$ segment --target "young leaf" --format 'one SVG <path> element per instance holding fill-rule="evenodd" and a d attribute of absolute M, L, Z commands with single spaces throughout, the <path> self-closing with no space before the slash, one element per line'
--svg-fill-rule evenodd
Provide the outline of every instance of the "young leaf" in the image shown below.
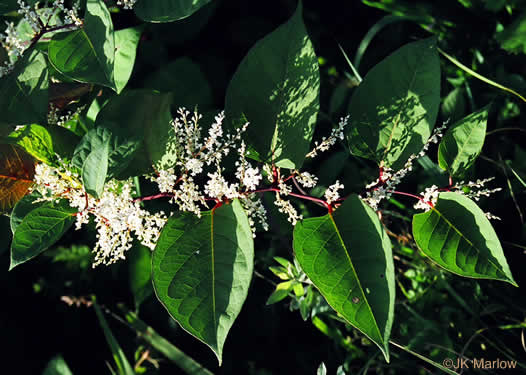
<path fill-rule="evenodd" d="M 13 145 L 0 144 L 0 212 L 5 212 L 11 210 L 17 202 L 26 194 L 28 189 L 32 185 L 35 170 L 33 158 L 22 149 L 17 146 Z"/>
<path fill-rule="evenodd" d="M 300 168 L 309 149 L 319 108 L 319 100 L 320 78 L 317 58 L 302 19 L 302 6 L 300 2 L 295 13 L 289 21 L 261 40 L 257 42 L 240 64 L 228 87 L 225 104 L 227 116 L 232 122 L 244 118 L 250 122 L 246 134 L 246 141 L 257 153 L 248 156 L 263 160 L 273 160 L 277 166 L 285 168 Z"/>
<path fill-rule="evenodd" d="M 347 138 L 351 152 L 355 155 L 370 159 L 396 170 L 403 165 L 410 155 L 419 152 L 431 134 L 438 112 L 440 100 L 440 67 L 435 38 L 429 38 L 405 45 L 380 62 L 368 72 L 363 81 L 356 89 L 352 96 L 348 110 L 352 119 L 352 126 L 348 128 Z"/>
<path fill-rule="evenodd" d="M 105 3 L 101 0 L 87 0 L 84 24 L 81 29 L 65 33 L 56 34 L 49 43 L 48 52 L 49 59 L 55 69 L 69 78 L 82 82 L 95 83 L 117 90 L 114 77 L 115 51 L 115 39 L 111 17 Z"/>
<path fill-rule="evenodd" d="M 74 222 L 76 209 L 70 207 L 67 201 L 63 200 L 58 203 L 48 203 L 31 211 L 16 228 L 11 246 L 11 261 L 10 270 L 16 266 L 29 260 L 41 253 L 58 241 Z"/>
<path fill-rule="evenodd" d="M 488 114 L 488 108 L 486 107 L 478 111 L 467 116 L 452 126 L 446 133 L 439 146 L 438 156 L 439 166 L 446 171 L 452 176 L 463 176 L 466 171 L 471 167 L 480 153 L 484 144 Z"/>
<path fill-rule="evenodd" d="M 351 195 L 335 212 L 321 217 L 305 219 L 297 224 L 294 230 L 293 246 L 296 258 L 304 271 L 325 298 L 330 306 L 340 314 L 352 325 L 369 337 L 381 350 L 388 362 L 389 352 L 388 343 L 393 320 L 395 295 L 394 270 L 390 241 L 375 212 L 355 195 Z"/>
<path fill-rule="evenodd" d="M 327 370 L 325 364 L 322 362 L 319 366 L 317 370 L 317 375 L 327 375 Z"/>
<path fill-rule="evenodd" d="M 170 22 L 180 20 L 190 16 L 202 7 L 210 2 L 212 0 L 140 0 L 134 5 L 134 10 L 137 16 L 144 21 L 151 22 Z"/>
<path fill-rule="evenodd" d="M 246 298 L 253 271 L 253 240 L 247 217 L 239 201 L 235 200 L 230 204 L 202 213 L 201 218 L 186 212 L 177 217 L 173 215 L 164 227 L 153 254 L 152 267 L 152 278 L 157 297 L 182 328 L 207 345 L 212 349 L 221 363 L 223 346 L 227 335 Z"/>
<path fill-rule="evenodd" d="M 136 309 L 153 293 L 153 289 L 151 281 L 151 260 L 152 256 L 151 250 L 144 246 L 140 245 L 137 245 L 132 247 L 131 251 L 129 252 L 128 261 L 129 283 L 131 291 L 134 297 Z"/>
<path fill-rule="evenodd" d="M 34 48 L 25 52 L 22 58 L 16 64 L 13 71 L 0 79 L 0 124 L 8 124 L 15 125 L 46 121 L 48 108 L 48 71 L 46 61 L 44 54 Z"/>
<path fill-rule="evenodd" d="M 135 61 L 137 45 L 138 45 L 142 31 L 142 27 L 134 27 L 132 28 L 123 29 L 115 32 L 115 58 L 114 71 L 115 87 L 118 94 L 123 90 L 131 76 Z"/>
<path fill-rule="evenodd" d="M 289 280 L 291 281 L 282 282 L 277 285 L 275 290 L 274 291 L 269 297 L 266 302 L 266 305 L 270 305 L 278 302 L 286 298 L 288 295 L 292 290 L 294 286 L 295 281 L 293 280 Z"/>
<path fill-rule="evenodd" d="M 416 243 L 423 253 L 439 265 L 449 271 L 462 276 L 505 281 L 517 286 L 512 276 L 499 240 L 492 226 L 482 210 L 470 199 L 457 193 L 445 192 L 440 194 L 436 205 L 425 213 L 414 215 L 413 220 L 413 235 Z"/>

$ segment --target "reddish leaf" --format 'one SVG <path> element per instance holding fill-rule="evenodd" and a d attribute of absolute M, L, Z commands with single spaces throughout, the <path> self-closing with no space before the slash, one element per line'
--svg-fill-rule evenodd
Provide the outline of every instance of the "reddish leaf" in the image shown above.
<path fill-rule="evenodd" d="M 12 209 L 16 202 L 22 198 L 26 194 L 28 189 L 32 184 L 35 171 L 35 166 L 34 159 L 22 149 L 14 145 L 4 144 L 0 144 L 0 212 L 6 212 Z"/>

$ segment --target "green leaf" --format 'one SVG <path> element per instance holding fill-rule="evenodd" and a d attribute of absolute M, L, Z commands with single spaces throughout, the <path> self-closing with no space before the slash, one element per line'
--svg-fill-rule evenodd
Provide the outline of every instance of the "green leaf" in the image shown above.
<path fill-rule="evenodd" d="M 53 36 L 48 48 L 49 59 L 55 69 L 69 78 L 82 82 L 95 83 L 117 90 L 114 77 L 115 53 L 115 38 L 110 13 L 102 0 L 88 0 L 82 29 L 64 33 L 60 33 Z"/>
<path fill-rule="evenodd" d="M 302 19 L 302 7 L 301 1 L 295 13 L 289 21 L 255 44 L 240 64 L 229 85 L 226 98 L 226 114 L 232 124 L 242 119 L 250 122 L 244 138 L 257 154 L 248 155 L 256 159 L 274 161 L 277 166 L 285 168 L 300 168 L 309 149 L 319 108 L 320 77 L 317 58 Z"/>
<path fill-rule="evenodd" d="M 212 1 L 210 0 L 140 0 L 134 5 L 134 10 L 137 16 L 144 21 L 151 22 L 170 22 L 180 20 L 190 16 L 202 7 Z"/>
<path fill-rule="evenodd" d="M 76 209 L 70 207 L 67 201 L 63 200 L 58 203 L 48 203 L 29 212 L 22 221 L 16 228 L 11 246 L 11 261 L 10 270 L 16 266 L 27 261 L 40 254 L 59 240 L 62 236 L 71 226 L 75 220 Z"/>
<path fill-rule="evenodd" d="M 153 289 L 151 281 L 151 263 L 152 253 L 150 249 L 141 245 L 137 245 L 132 247 L 128 257 L 128 262 L 129 282 L 131 291 L 134 297 L 136 309 L 137 308 L 153 293 Z"/>
<path fill-rule="evenodd" d="M 130 167 L 117 177 L 125 178 L 150 172 L 152 164 L 159 169 L 175 166 L 175 160 L 171 151 L 173 142 L 176 142 L 175 135 L 171 122 L 172 118 L 170 109 L 172 94 L 161 94 L 157 92 L 148 90 L 133 90 L 114 97 L 104 106 L 97 116 L 96 125 L 110 129 L 112 133 L 121 136 L 127 141 L 135 143 L 137 149 L 135 159 L 130 163 Z"/>
<path fill-rule="evenodd" d="M 133 368 L 130 364 L 125 355 L 121 347 L 111 331 L 107 322 L 101 310 L 94 297 L 93 298 L 93 304 L 97 317 L 102 328 L 107 342 L 113 355 L 113 358 L 117 367 L 118 373 L 120 375 L 135 375 Z"/>
<path fill-rule="evenodd" d="M 526 55 L 526 12 L 523 12 L 515 19 L 513 23 L 506 27 L 504 31 L 496 35 L 496 38 L 502 48 L 509 52 L 516 54 L 522 53 Z"/>
<path fill-rule="evenodd" d="M 393 320 L 395 296 L 394 269 L 390 242 L 375 212 L 355 195 L 351 195 L 334 213 L 319 217 L 306 219 L 298 223 L 294 230 L 293 244 L 295 255 L 303 270 L 327 301 L 329 305 L 347 321 L 371 339 L 381 350 L 388 362 L 389 352 L 388 343 Z"/>
<path fill-rule="evenodd" d="M 0 79 L 0 123 L 5 124 L 18 125 L 39 122 L 43 123 L 47 120 L 48 102 L 48 71 L 45 57 L 42 53 L 34 49 L 25 52 L 23 56 L 16 64 L 12 72 Z"/>
<path fill-rule="evenodd" d="M 206 212 L 199 218 L 193 214 L 185 212 L 178 217 L 173 216 L 169 219 L 162 232 L 153 255 L 152 268 L 152 277 L 156 295 L 174 319 L 180 324 L 182 328 L 207 345 L 213 350 L 221 364 L 223 346 L 227 335 L 246 298 L 253 271 L 253 240 L 247 217 L 239 201 L 235 199 L 232 203 Z"/>
<path fill-rule="evenodd" d="M 282 282 L 277 285 L 274 291 L 269 297 L 266 302 L 266 305 L 270 305 L 278 302 L 286 298 L 292 290 L 296 282 L 293 280 L 289 280 L 291 281 Z"/>
<path fill-rule="evenodd" d="M 57 355 L 49 361 L 42 375 L 73 375 L 67 364 L 64 359 L 61 355 Z"/>
<path fill-rule="evenodd" d="M 103 174 L 106 181 L 122 172 L 129 164 L 133 158 L 138 147 L 138 143 L 131 138 L 127 138 L 120 136 L 116 136 L 106 127 L 98 126 L 91 130 L 83 137 L 75 150 L 72 160 L 72 165 L 80 171 L 84 169 L 86 163 L 90 155 L 94 153 L 94 158 L 102 158 L 102 164 L 98 166 L 100 176 L 92 176 L 102 179 Z M 104 172 L 104 160 L 106 152 L 107 147 L 107 167 Z M 104 125 L 112 127 L 109 123 Z"/>
<path fill-rule="evenodd" d="M 28 214 L 35 209 L 43 205 L 43 202 L 35 203 L 35 199 L 36 200 L 42 197 L 38 192 L 33 192 L 33 193 L 26 195 L 16 203 L 10 216 L 10 227 L 13 234 L 16 232 L 16 228 L 18 227 L 25 217 Z"/>
<path fill-rule="evenodd" d="M 488 106 L 480 110 L 469 115 L 456 123 L 447 131 L 439 145 L 438 156 L 439 166 L 446 171 L 452 176 L 463 176 L 468 169 L 472 166 L 482 149 L 485 138 L 488 114 Z"/>
<path fill-rule="evenodd" d="M 411 155 L 419 152 L 431 134 L 438 112 L 440 100 L 440 67 L 435 38 L 429 38 L 405 45 L 387 57 L 371 69 L 353 94 L 348 109 L 353 123 L 347 129 L 347 138 L 351 152 L 355 155 L 370 159 L 396 170 L 400 168 Z"/>
<path fill-rule="evenodd" d="M 115 86 L 117 93 L 120 93 L 125 87 L 131 76 L 135 61 L 137 48 L 142 32 L 142 27 L 134 27 L 130 28 L 124 29 L 115 32 L 115 57 L 114 72 Z"/>
<path fill-rule="evenodd" d="M 505 281 L 517 286 L 512 276 L 499 240 L 492 226 L 482 210 L 470 199 L 457 193 L 445 192 L 440 194 L 436 206 L 424 213 L 413 215 L 413 236 L 418 246 L 425 255 L 442 267 L 449 271 L 462 276 Z"/>

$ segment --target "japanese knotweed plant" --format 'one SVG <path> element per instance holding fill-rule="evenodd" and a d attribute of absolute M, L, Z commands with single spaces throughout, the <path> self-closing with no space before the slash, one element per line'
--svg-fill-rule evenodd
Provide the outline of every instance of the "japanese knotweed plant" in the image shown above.
<path fill-rule="evenodd" d="M 209 346 L 221 361 L 224 342 L 248 294 L 254 267 L 254 241 L 260 231 L 270 230 L 263 194 L 273 195 L 273 203 L 294 227 L 292 242 L 296 266 L 294 274 L 302 280 L 280 286 L 281 293 L 298 292 L 303 282 L 314 285 L 334 310 L 376 344 L 389 361 L 389 339 L 394 318 L 395 278 L 391 243 L 380 218 L 382 203 L 396 193 L 416 198 L 415 208 L 425 211 L 413 216 L 413 237 L 420 250 L 437 265 L 460 276 L 506 281 L 516 286 L 499 241 L 488 218 L 494 218 L 476 205 L 477 198 L 497 190 L 483 187 L 491 178 L 474 182 L 460 181 L 482 150 L 489 108 L 483 108 L 452 125 L 435 127 L 440 100 L 440 67 L 435 38 L 408 43 L 372 68 L 353 93 L 347 112 L 326 138 L 312 142 L 319 109 L 320 78 L 318 60 L 303 23 L 301 2 L 291 19 L 252 47 L 237 69 L 226 92 L 225 111 L 216 111 L 212 116 L 183 108 L 168 94 L 145 89 L 124 90 L 131 75 L 142 27 L 114 30 L 111 15 L 104 0 L 86 0 L 67 8 L 62 0 L 26 3 L 20 0 L 14 10 L 10 1 L 0 1 L 3 11 L 19 10 L 18 26 L 9 22 L 1 40 L 10 57 L 0 74 L 0 121 L 4 133 L 0 179 L 3 209 L 12 214 L 11 268 L 31 259 L 55 244 L 72 226 L 95 225 L 94 266 L 125 260 L 130 248 L 139 242 L 152 250 L 151 278 L 158 299 L 182 328 Z M 319 182 L 313 172 L 301 169 L 306 159 L 316 157 L 341 141 L 353 155 L 377 162 L 379 174 L 359 191 L 346 191 L 343 184 L 335 180 L 320 196 L 308 194 Z M 168 22 L 187 17 L 210 1 L 126 0 L 114 3 L 148 22 Z M 438 143 L 438 165 L 450 175 L 449 185 L 427 187 L 423 193 L 396 191 L 396 187 L 413 168 L 413 162 L 427 152 L 431 144 Z M 295 203 L 300 200 L 321 206 L 327 214 L 317 217 L 303 217 Z M 50 88 L 82 81 L 79 91 L 52 97 Z M 115 91 L 104 104 L 88 93 L 103 86 Z M 71 116 L 60 116 L 60 111 L 73 97 L 80 102 Z M 169 210 L 155 210 L 148 204 L 155 200 L 170 202 Z M 157 190 L 152 194 L 140 195 L 140 182 Z M 173 105 L 181 108 L 172 114 Z"/>

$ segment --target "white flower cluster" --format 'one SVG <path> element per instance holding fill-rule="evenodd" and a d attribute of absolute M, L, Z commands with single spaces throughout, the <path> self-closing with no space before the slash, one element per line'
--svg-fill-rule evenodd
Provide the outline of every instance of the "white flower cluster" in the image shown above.
<path fill-rule="evenodd" d="M 302 185 L 303 187 L 308 188 L 312 188 L 316 186 L 318 181 L 318 177 L 308 172 L 295 172 L 297 173 L 295 177 L 298 183 Z"/>
<path fill-rule="evenodd" d="M 80 211 L 76 214 L 76 229 L 80 229 L 93 216 L 97 229 L 97 242 L 94 249 L 95 257 L 93 267 L 102 263 L 108 265 L 124 258 L 124 254 L 132 245 L 133 240 L 132 233 L 144 245 L 153 249 L 163 227 L 167 219 L 163 212 L 152 214 L 140 207 L 140 203 L 133 200 L 131 182 L 108 181 L 101 196 L 98 200 L 85 192 L 83 188 L 78 175 L 72 172 L 65 166 L 54 168 L 45 164 L 38 164 L 35 169 L 34 185 L 33 189 L 39 192 L 42 196 L 41 201 L 55 201 L 59 199 L 67 199 L 71 207 L 76 208 Z"/>
<path fill-rule="evenodd" d="M 330 147 L 334 145 L 338 139 L 343 140 L 344 138 L 344 129 L 347 125 L 349 119 L 349 115 L 345 117 L 340 119 L 340 121 L 337 127 L 332 129 L 331 133 L 329 137 L 323 137 L 321 142 L 315 141 L 315 147 L 305 156 L 309 158 L 313 158 L 318 155 L 318 152 L 322 152 L 327 151 Z"/>
<path fill-rule="evenodd" d="M 269 227 L 267 220 L 267 212 L 259 196 L 255 194 L 249 194 L 246 198 L 241 200 L 242 205 L 245 210 L 247 214 L 250 226 L 252 230 L 253 237 L 256 238 L 256 223 L 260 225 L 264 231 L 268 231 Z"/>
<path fill-rule="evenodd" d="M 60 114 L 61 109 L 50 102 L 48 111 L 47 118 L 48 125 L 56 125 L 68 128 L 67 122 L 73 119 L 81 113 L 85 109 L 85 105 L 79 107 L 73 111 L 69 110 L 63 115 Z"/>
<path fill-rule="evenodd" d="M 123 6 L 124 9 L 133 9 L 134 6 L 137 1 L 138 0 L 118 0 L 116 5 Z"/>
<path fill-rule="evenodd" d="M 381 176 L 376 180 L 366 186 L 367 191 L 365 195 L 361 197 L 367 204 L 375 210 L 377 210 L 380 202 L 384 199 L 389 199 L 391 196 L 394 189 L 408 173 L 412 171 L 413 167 L 413 162 L 420 157 L 424 156 L 432 143 L 438 143 L 439 139 L 443 136 L 443 131 L 446 127 L 447 123 L 435 129 L 432 135 L 426 142 L 421 150 L 418 154 L 412 154 L 405 163 L 403 168 L 395 172 L 390 168 L 382 168 Z"/>
<path fill-rule="evenodd" d="M 179 210 L 192 212 L 200 217 L 202 207 L 206 207 L 206 200 L 212 200 L 216 202 L 238 198 L 246 209 L 253 232 L 255 232 L 255 224 L 259 223 L 264 230 L 269 229 L 266 220 L 266 211 L 258 197 L 250 192 L 256 190 L 262 178 L 259 168 L 253 166 L 245 159 L 246 147 L 241 138 L 249 123 L 237 129 L 233 134 L 227 134 L 223 131 L 222 124 L 225 117 L 223 112 L 216 116 L 205 138 L 201 134 L 202 130 L 199 122 L 202 118 L 197 112 L 191 113 L 185 109 L 180 108 L 177 116 L 172 123 L 176 138 L 176 142 L 173 146 L 176 161 L 174 168 L 160 169 L 157 174 L 152 180 L 156 182 L 161 193 L 169 194 L 171 202 L 177 205 Z M 235 164 L 236 168 L 235 175 L 237 182 L 229 182 L 224 175 L 225 170 L 221 165 L 224 156 L 228 155 L 231 149 L 235 149 L 239 153 L 239 158 Z M 206 172 L 206 179 L 201 189 L 195 180 L 204 178 Z"/>
<path fill-rule="evenodd" d="M 38 2 L 32 7 L 27 4 L 22 0 L 17 0 L 19 8 L 18 13 L 23 16 L 22 22 L 27 22 L 33 31 L 33 35 L 41 34 L 61 26 L 65 26 L 69 25 L 73 28 L 82 25 L 82 20 L 78 17 L 79 6 L 78 2 L 73 5 L 71 9 L 64 7 L 64 0 L 44 1 Z M 9 73 L 13 67 L 14 61 L 24 53 L 25 49 L 29 46 L 30 42 L 24 42 L 22 37 L 18 32 L 14 23 L 10 21 L 4 33 L 0 33 L 0 43 L 6 51 L 11 59 L 6 65 L 0 68 L 0 77 Z M 64 27 L 63 31 L 70 28 Z M 62 14 L 62 17 L 56 17 Z"/>
<path fill-rule="evenodd" d="M 441 191 L 449 191 L 464 195 L 477 201 L 483 196 L 489 197 L 493 193 L 500 191 L 502 188 L 487 189 L 484 185 L 494 179 L 493 177 L 481 180 L 479 178 L 476 182 L 470 181 L 466 183 L 462 181 L 450 187 L 443 189 L 439 189 L 436 185 L 426 188 L 424 192 L 420 194 L 423 198 L 414 205 L 414 209 L 422 209 L 427 211 L 436 204 L 439 195 Z M 485 214 L 488 219 L 493 219 L 500 220 L 500 218 L 487 211 Z"/>

